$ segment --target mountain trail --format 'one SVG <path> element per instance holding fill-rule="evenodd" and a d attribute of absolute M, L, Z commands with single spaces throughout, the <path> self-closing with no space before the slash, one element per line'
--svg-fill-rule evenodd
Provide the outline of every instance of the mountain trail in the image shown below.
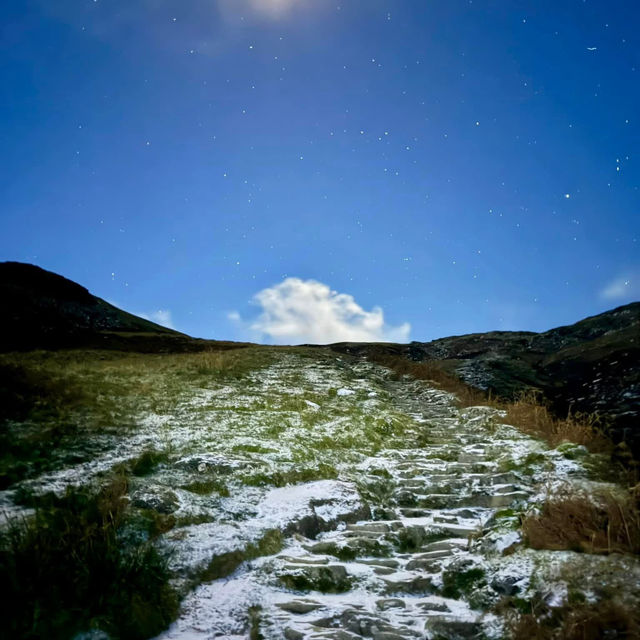
<path fill-rule="evenodd" d="M 184 599 L 179 617 L 158 639 L 341 640 L 368 638 L 375 640 L 505 638 L 514 612 L 559 607 L 574 601 L 593 603 L 610 593 L 633 609 L 640 605 L 640 562 L 633 556 L 529 549 L 522 533 L 522 519 L 540 509 L 549 496 L 622 490 L 618 486 L 597 481 L 594 471 L 607 462 L 568 442 L 554 449 L 504 423 L 504 413 L 486 406 L 459 408 L 455 397 L 424 382 L 397 377 L 384 367 L 314 349 L 270 351 L 248 372 L 210 374 L 211 365 L 199 360 L 195 370 L 179 369 L 128 368 L 132 387 L 149 390 L 136 400 L 137 413 L 126 431 L 109 430 L 101 434 L 100 454 L 75 465 L 61 454 L 59 466 L 0 493 L 0 505 L 13 516 L 28 510 L 13 501 L 19 490 L 62 493 L 67 486 L 101 482 L 120 467 L 135 468 L 135 460 L 154 448 L 148 471 L 128 475 L 128 501 L 133 514 L 157 524 L 153 544 L 168 554 L 174 584 Z M 248 350 L 237 357 L 255 358 Z"/>

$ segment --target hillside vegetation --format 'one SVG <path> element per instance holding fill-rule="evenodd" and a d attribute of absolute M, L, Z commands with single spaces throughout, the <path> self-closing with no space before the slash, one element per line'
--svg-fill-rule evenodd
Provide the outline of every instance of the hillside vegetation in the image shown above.
<path fill-rule="evenodd" d="M 1 502 L 4 519 L 0 561 L 10 596 L 3 600 L 4 637 L 63 638 L 92 631 L 113 638 L 245 637 L 250 638 L 527 638 L 635 637 L 640 627 L 640 526 L 632 467 L 590 421 L 558 421 L 528 397 L 510 404 L 489 399 L 435 368 L 396 359 L 381 364 L 319 348 L 248 347 L 177 354 L 151 354 L 90 350 L 35 351 L 0 355 L 2 405 Z"/>

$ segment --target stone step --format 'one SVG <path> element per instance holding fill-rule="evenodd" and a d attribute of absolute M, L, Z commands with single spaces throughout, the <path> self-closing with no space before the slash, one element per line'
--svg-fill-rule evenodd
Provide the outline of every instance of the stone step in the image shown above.
<path fill-rule="evenodd" d="M 286 562 L 296 564 L 320 565 L 324 565 L 329 563 L 329 558 L 322 558 L 315 556 L 280 556 L 280 558 Z"/>
<path fill-rule="evenodd" d="M 400 514 L 405 518 L 419 518 L 428 516 L 432 511 L 427 509 L 411 508 L 400 508 Z"/>
<path fill-rule="evenodd" d="M 275 603 L 275 606 L 290 613 L 299 614 L 305 614 L 323 607 L 322 604 L 312 600 L 302 599 L 296 599 L 288 602 L 279 602 Z"/>
<path fill-rule="evenodd" d="M 357 531 L 345 531 L 342 535 L 346 538 L 358 538 L 377 539 L 381 537 L 385 533 L 367 530 L 359 530 Z"/>
<path fill-rule="evenodd" d="M 358 560 L 358 563 L 373 566 L 379 566 L 396 569 L 400 566 L 400 562 L 398 560 L 391 558 L 377 558 L 375 559 L 364 559 Z"/>
<path fill-rule="evenodd" d="M 369 521 L 367 522 L 360 522 L 346 525 L 346 530 L 354 532 L 380 533 L 381 534 L 389 532 L 393 526 L 390 523 L 377 521 Z"/>
<path fill-rule="evenodd" d="M 451 548 L 446 548 L 427 551 L 423 550 L 432 548 L 430 545 L 426 545 L 421 553 L 414 555 L 412 559 L 421 560 L 431 560 L 443 558 L 450 557 L 453 551 L 458 551 L 461 547 L 454 545 L 451 546 Z M 468 545 L 464 545 L 464 549 L 466 549 Z"/>
<path fill-rule="evenodd" d="M 430 634 L 429 637 L 448 638 L 454 638 L 457 640 L 464 640 L 482 637 L 482 627 L 481 623 L 475 620 L 466 620 L 450 616 L 437 614 L 429 617 L 425 625 L 425 629 Z"/>
<path fill-rule="evenodd" d="M 417 558 L 410 560 L 405 566 L 405 570 L 412 571 L 418 570 L 433 574 L 434 573 L 438 573 L 441 569 L 443 558 Z"/>
<path fill-rule="evenodd" d="M 436 530 L 444 532 L 449 534 L 453 537 L 467 537 L 476 534 L 481 528 L 479 525 L 475 526 L 468 526 L 455 523 L 437 523 L 435 526 Z"/>
<path fill-rule="evenodd" d="M 424 545 L 423 552 L 419 557 L 425 557 L 426 553 L 446 551 L 466 550 L 468 547 L 468 540 L 464 539 L 449 539 L 445 540 L 437 541 Z"/>
<path fill-rule="evenodd" d="M 469 507 L 499 508 L 511 505 L 514 501 L 521 500 L 526 500 L 530 494 L 521 490 L 500 494 L 493 494 L 477 493 L 465 495 L 453 494 L 446 494 L 414 495 L 412 502 L 406 497 L 399 505 L 413 508 L 417 510 L 422 509 L 439 509 Z"/>
<path fill-rule="evenodd" d="M 460 453 L 457 461 L 461 463 L 472 463 L 485 462 L 488 457 L 484 450 L 482 451 L 467 450 Z"/>
<path fill-rule="evenodd" d="M 415 595 L 428 594 L 433 594 L 438 591 L 430 577 L 421 573 L 403 572 L 398 572 L 391 576 L 383 577 L 382 579 L 385 586 L 385 593 L 388 595 L 402 593 Z"/>
<path fill-rule="evenodd" d="M 450 474 L 434 474 L 426 478 L 413 479 L 407 482 L 414 483 L 418 489 L 421 482 L 433 490 L 438 487 L 449 487 L 454 488 L 473 487 L 492 487 L 497 485 L 512 484 L 517 484 L 521 482 L 514 474 L 510 473 L 498 474 L 475 473 L 458 475 Z M 400 484 L 407 486 L 406 480 Z"/>

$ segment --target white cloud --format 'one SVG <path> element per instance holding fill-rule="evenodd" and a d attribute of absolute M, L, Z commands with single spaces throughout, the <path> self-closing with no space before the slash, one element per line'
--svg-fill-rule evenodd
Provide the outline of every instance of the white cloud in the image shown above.
<path fill-rule="evenodd" d="M 144 319 L 149 320 L 160 325 L 170 329 L 176 330 L 172 320 L 171 311 L 164 309 L 160 309 L 149 313 L 137 313 L 138 316 Z"/>
<path fill-rule="evenodd" d="M 408 342 L 410 327 L 408 322 L 396 327 L 385 324 L 383 310 L 376 306 L 370 311 L 364 310 L 351 295 L 336 292 L 321 282 L 296 278 L 287 278 L 282 283 L 262 290 L 254 296 L 253 301 L 263 309 L 260 315 L 248 324 L 249 330 L 276 343 L 283 344 L 316 343 L 323 344 L 344 341 L 374 342 L 379 341 Z M 242 320 L 236 311 L 227 316 L 234 321 Z"/>
<path fill-rule="evenodd" d="M 601 290 L 600 297 L 606 300 L 617 300 L 630 299 L 640 295 L 640 278 L 636 277 L 636 274 L 628 274 L 616 278 L 609 282 L 605 288 Z"/>

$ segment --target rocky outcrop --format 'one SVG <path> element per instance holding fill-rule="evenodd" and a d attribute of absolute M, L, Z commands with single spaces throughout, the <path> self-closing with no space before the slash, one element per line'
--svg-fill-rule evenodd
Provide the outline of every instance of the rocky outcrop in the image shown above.
<path fill-rule="evenodd" d="M 583 320 L 573 325 L 556 328 L 543 333 L 521 332 L 494 332 L 450 337 L 428 342 L 413 342 L 407 345 L 342 343 L 331 346 L 337 351 L 366 356 L 385 354 L 399 355 L 414 361 L 428 361 L 437 363 L 446 371 L 454 374 L 472 386 L 509 399 L 526 390 L 538 390 L 550 402 L 558 415 L 566 416 L 568 411 L 600 414 L 617 440 L 625 440 L 640 454 L 640 303 L 636 302 Z"/>

